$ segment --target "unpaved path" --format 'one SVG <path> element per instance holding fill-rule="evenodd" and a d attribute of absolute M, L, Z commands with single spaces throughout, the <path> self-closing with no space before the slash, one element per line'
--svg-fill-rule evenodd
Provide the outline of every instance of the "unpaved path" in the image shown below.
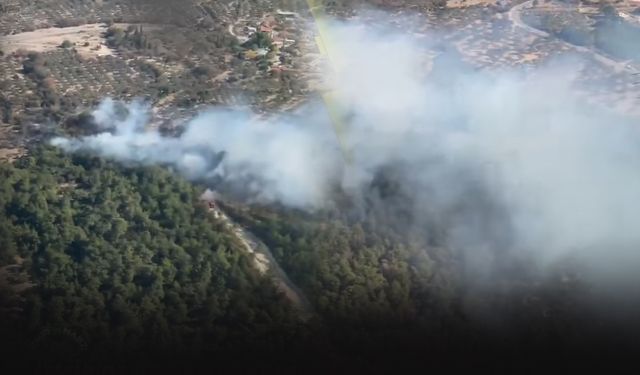
<path fill-rule="evenodd" d="M 299 311 L 302 318 L 306 320 L 313 315 L 313 308 L 304 294 L 288 277 L 284 271 L 279 265 L 266 245 L 259 239 L 250 232 L 235 222 L 227 215 L 218 208 L 212 209 L 211 210 L 217 218 L 221 220 L 226 224 L 242 243 L 246 250 L 253 258 L 254 265 L 260 273 L 270 275 L 275 285 L 292 303 Z"/>
<path fill-rule="evenodd" d="M 484 5 L 484 6 L 495 5 L 496 1 L 494 0 L 447 0 L 446 7 L 451 9 L 460 8 L 464 8 L 473 6 Z"/>
<path fill-rule="evenodd" d="M 579 52 L 591 55 L 596 60 L 602 64 L 611 68 L 618 72 L 626 71 L 633 74 L 640 73 L 640 70 L 637 69 L 622 62 L 617 61 L 591 48 L 586 47 L 573 44 L 559 38 L 556 38 L 566 45 Z M 552 37 L 549 33 L 526 24 L 522 19 L 521 13 L 523 9 L 531 8 L 533 4 L 533 0 L 530 0 L 512 7 L 508 13 L 508 17 L 515 27 L 521 28 L 529 32 L 537 35 L 541 37 Z"/>
<path fill-rule="evenodd" d="M 228 25 L 228 32 L 242 43 L 246 42 L 249 38 L 250 37 L 246 36 L 239 35 L 235 33 L 235 29 L 239 23 L 243 22 L 246 20 L 243 18 L 239 18 L 232 22 Z"/>

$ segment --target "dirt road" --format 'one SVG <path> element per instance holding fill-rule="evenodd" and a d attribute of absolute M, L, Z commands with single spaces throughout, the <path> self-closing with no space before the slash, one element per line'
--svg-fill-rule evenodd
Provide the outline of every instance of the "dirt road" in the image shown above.
<path fill-rule="evenodd" d="M 227 215 L 218 208 L 210 209 L 216 217 L 224 222 L 227 226 L 237 237 L 241 242 L 246 250 L 253 258 L 254 265 L 259 272 L 270 276 L 276 286 L 292 303 L 299 311 L 302 318 L 306 320 L 310 318 L 313 314 L 313 308 L 304 294 L 288 277 L 284 271 L 279 265 L 266 245 L 250 232 L 235 222 Z"/>
<path fill-rule="evenodd" d="M 562 42 L 576 51 L 590 55 L 596 60 L 604 65 L 609 67 L 618 72 L 626 71 L 633 74 L 640 73 L 640 70 L 621 62 L 615 60 L 591 48 L 577 45 L 570 43 L 562 39 L 558 38 Z M 508 13 L 508 17 L 515 27 L 521 28 L 529 32 L 537 35 L 541 37 L 552 37 L 549 33 L 526 24 L 522 19 L 521 13 L 523 9 L 531 8 L 533 5 L 533 0 L 530 0 L 512 7 Z"/>

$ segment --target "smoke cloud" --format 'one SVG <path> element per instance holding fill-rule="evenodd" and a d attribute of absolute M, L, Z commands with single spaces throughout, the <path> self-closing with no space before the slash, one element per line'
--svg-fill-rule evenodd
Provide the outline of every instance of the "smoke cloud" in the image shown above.
<path fill-rule="evenodd" d="M 213 108 L 193 118 L 179 137 L 162 136 L 158 131 L 146 128 L 148 107 L 138 102 L 127 104 L 126 114 L 117 114 L 116 102 L 106 99 L 94 113 L 95 119 L 104 132 L 80 138 L 55 138 L 52 143 L 69 151 L 87 150 L 121 161 L 169 165 L 188 178 L 200 180 L 215 179 L 243 189 L 254 200 L 280 203 L 310 210 L 331 204 L 332 192 L 341 187 L 356 199 L 364 200 L 379 172 L 388 167 L 405 195 L 411 197 L 411 219 L 409 224 L 428 232 L 433 221 L 446 228 L 448 245 L 465 250 L 471 269 L 487 270 L 506 252 L 532 257 L 532 267 L 544 266 L 573 255 L 589 260 L 594 278 L 611 282 L 635 280 L 632 271 L 640 262 L 640 134 L 633 119 L 587 103 L 572 89 L 577 73 L 578 58 L 554 61 L 526 75 L 519 71 L 484 73 L 447 63 L 447 57 L 436 58 L 434 72 L 428 73 L 429 60 L 423 47 L 435 44 L 437 35 L 419 42 L 403 34 L 352 23 L 335 23 L 332 29 L 332 68 L 326 78 L 349 122 L 344 132 L 336 134 L 323 106 L 313 102 L 296 113 L 261 118 L 247 111 Z M 352 157 L 345 161 L 337 137 L 344 143 Z"/>

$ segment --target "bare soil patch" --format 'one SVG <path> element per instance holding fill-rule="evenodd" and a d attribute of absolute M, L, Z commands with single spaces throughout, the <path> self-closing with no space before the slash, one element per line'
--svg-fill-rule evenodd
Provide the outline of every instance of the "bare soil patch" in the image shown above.
<path fill-rule="evenodd" d="M 0 37 L 0 47 L 6 53 L 12 53 L 20 50 L 24 50 L 38 52 L 45 52 L 60 48 L 62 44 L 67 40 L 70 44 L 70 48 L 75 48 L 82 57 L 90 57 L 114 55 L 115 51 L 107 46 L 104 34 L 108 27 L 106 24 L 100 23 L 98 24 L 89 24 L 78 26 L 59 28 L 55 27 L 40 29 L 33 31 L 10 35 Z M 125 29 L 131 24 L 114 24 L 116 27 Z"/>
<path fill-rule="evenodd" d="M 448 0 L 447 3 L 447 8 L 461 8 L 473 6 L 484 6 L 495 5 L 497 1 L 493 0 Z"/>

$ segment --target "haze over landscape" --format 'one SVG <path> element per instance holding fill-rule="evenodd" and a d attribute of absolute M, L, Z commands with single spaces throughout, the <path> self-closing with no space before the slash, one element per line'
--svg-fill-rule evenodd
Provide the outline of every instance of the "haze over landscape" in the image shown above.
<path fill-rule="evenodd" d="M 549 364 L 549 369 L 576 368 L 600 360 L 611 366 L 637 353 L 640 250 L 640 134 L 638 123 L 640 4 L 630 1 L 466 1 L 248 1 L 214 2 L 17 0 L 0 7 L 1 164 L 0 205 L 0 301 L 3 326 L 16 358 L 38 357 L 32 364 L 37 372 L 52 365 L 90 373 L 99 368 L 112 372 L 219 368 L 247 371 L 389 372 L 450 366 L 450 359 L 464 359 L 448 369 L 481 363 L 526 371 Z M 423 352 L 434 354 L 433 363 L 423 362 Z"/>

